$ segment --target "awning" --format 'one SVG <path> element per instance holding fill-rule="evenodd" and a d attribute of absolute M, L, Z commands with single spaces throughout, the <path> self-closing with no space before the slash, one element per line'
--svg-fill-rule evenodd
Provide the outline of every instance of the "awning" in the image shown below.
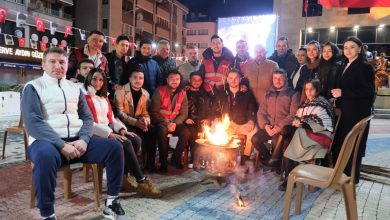
<path fill-rule="evenodd" d="M 13 68 L 17 68 L 34 69 L 40 70 L 42 69 L 41 65 L 35 64 L 22 63 L 8 62 L 0 62 L 0 67 Z"/>

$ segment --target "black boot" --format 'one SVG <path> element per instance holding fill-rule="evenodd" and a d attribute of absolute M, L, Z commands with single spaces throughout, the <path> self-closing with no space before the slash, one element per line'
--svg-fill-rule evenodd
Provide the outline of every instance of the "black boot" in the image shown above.
<path fill-rule="evenodd" d="M 285 191 L 286 189 L 288 178 L 289 173 L 295 168 L 296 164 L 296 162 L 290 159 L 286 158 L 284 158 L 285 170 L 285 177 L 283 183 L 277 188 L 281 191 Z"/>
<path fill-rule="evenodd" d="M 282 157 L 283 149 L 283 142 L 282 138 L 278 138 L 277 143 L 276 141 L 275 147 L 272 154 L 271 159 L 268 161 L 267 166 L 270 167 L 280 167 L 280 162 Z"/>

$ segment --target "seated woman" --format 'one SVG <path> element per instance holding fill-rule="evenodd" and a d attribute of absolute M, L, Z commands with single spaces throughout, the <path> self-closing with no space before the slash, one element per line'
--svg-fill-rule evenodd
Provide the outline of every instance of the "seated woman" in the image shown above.
<path fill-rule="evenodd" d="M 280 186 L 278 190 L 285 191 L 288 175 L 295 166 L 295 162 L 302 162 L 314 159 L 323 158 L 325 157 L 332 142 L 332 133 L 334 130 L 334 111 L 332 106 L 328 100 L 321 96 L 319 96 L 321 88 L 321 82 L 317 79 L 312 79 L 304 84 L 304 92 L 302 96 L 304 101 L 298 109 L 294 120 L 291 124 L 297 128 L 291 141 L 284 153 L 286 167 L 285 172 L 286 177 L 284 182 Z"/>
<path fill-rule="evenodd" d="M 162 194 L 152 183 L 149 178 L 145 177 L 141 171 L 133 145 L 140 146 L 142 140 L 134 132 L 128 132 L 126 126 L 121 122 L 113 117 L 113 114 L 111 106 L 107 96 L 107 88 L 106 75 L 100 69 L 94 68 L 89 73 L 84 83 L 86 101 L 92 113 L 94 123 L 93 134 L 102 137 L 118 140 L 122 144 L 124 151 L 124 160 L 125 164 L 124 171 L 125 174 L 122 188 L 127 191 L 135 189 L 141 194 L 152 197 L 160 197 Z M 128 173 L 130 172 L 135 176 L 137 182 L 136 187 L 129 179 Z"/>

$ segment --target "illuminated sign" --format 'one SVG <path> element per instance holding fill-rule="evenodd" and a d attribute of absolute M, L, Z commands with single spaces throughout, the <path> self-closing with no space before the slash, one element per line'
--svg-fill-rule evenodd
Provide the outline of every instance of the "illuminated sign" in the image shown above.
<path fill-rule="evenodd" d="M 0 55 L 6 55 L 7 58 L 14 58 L 19 57 L 17 58 L 23 57 L 37 59 L 41 60 L 43 57 L 43 52 L 40 52 L 36 50 L 32 50 L 17 48 L 0 46 Z"/>

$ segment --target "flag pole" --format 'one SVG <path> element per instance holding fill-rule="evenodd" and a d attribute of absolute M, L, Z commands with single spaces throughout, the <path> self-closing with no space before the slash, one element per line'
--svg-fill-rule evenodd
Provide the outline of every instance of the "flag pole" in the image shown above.
<path fill-rule="evenodd" d="M 307 18 L 308 4 L 308 0 L 305 0 L 304 6 L 305 16 L 305 24 L 304 28 L 305 32 L 304 39 L 304 45 L 306 45 L 307 41 L 306 43 L 307 39 Z"/>

